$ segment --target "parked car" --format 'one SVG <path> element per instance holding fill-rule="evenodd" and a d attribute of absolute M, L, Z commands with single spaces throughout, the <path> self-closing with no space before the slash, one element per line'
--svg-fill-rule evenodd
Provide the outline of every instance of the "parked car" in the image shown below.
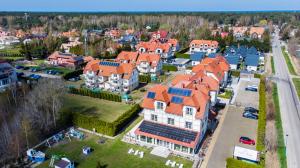
<path fill-rule="evenodd" d="M 255 141 L 247 137 L 242 136 L 241 138 L 240 136 L 239 142 L 245 144 L 251 145 L 255 145 Z"/>
<path fill-rule="evenodd" d="M 247 91 L 251 91 L 256 92 L 258 91 L 258 87 L 256 86 L 257 87 L 253 86 L 248 86 L 244 89 Z"/>
<path fill-rule="evenodd" d="M 244 112 L 243 115 L 243 117 L 251 119 L 253 119 L 257 120 L 258 118 L 258 116 L 257 115 L 250 112 Z"/>
<path fill-rule="evenodd" d="M 245 107 L 244 112 L 257 113 L 260 111 L 256 109 L 257 108 L 249 107 Z"/>
<path fill-rule="evenodd" d="M 25 74 L 22 72 L 17 72 L 17 77 L 19 77 L 19 78 L 23 76 Z"/>
<path fill-rule="evenodd" d="M 16 65 L 15 68 L 18 69 L 24 69 L 24 66 L 18 65 Z"/>
<path fill-rule="evenodd" d="M 36 72 L 40 71 L 40 68 L 31 68 L 31 72 Z"/>
<path fill-rule="evenodd" d="M 78 75 L 78 77 L 74 77 L 69 79 L 69 81 L 75 82 L 81 79 L 80 78 Z"/>

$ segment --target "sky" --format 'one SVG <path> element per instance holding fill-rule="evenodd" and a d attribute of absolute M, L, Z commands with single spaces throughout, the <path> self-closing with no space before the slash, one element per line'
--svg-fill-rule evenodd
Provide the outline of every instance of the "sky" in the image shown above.
<path fill-rule="evenodd" d="M 300 0 L 0 0 L 0 11 L 39 11 L 72 12 L 114 12 L 125 11 L 129 12 L 148 11 L 257 11 L 272 10 L 270 11 L 279 10 L 300 10 Z"/>

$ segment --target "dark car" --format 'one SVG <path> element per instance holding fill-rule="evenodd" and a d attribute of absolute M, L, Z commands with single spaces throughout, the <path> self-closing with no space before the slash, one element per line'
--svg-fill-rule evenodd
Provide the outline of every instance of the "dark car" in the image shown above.
<path fill-rule="evenodd" d="M 244 111 L 247 112 L 253 113 L 257 113 L 260 111 L 256 109 L 257 108 L 249 107 L 245 107 Z"/>
<path fill-rule="evenodd" d="M 246 87 L 245 90 L 248 91 L 257 92 L 259 90 L 257 88 L 253 87 Z"/>
<path fill-rule="evenodd" d="M 251 145 L 255 145 L 255 141 L 247 137 L 242 136 L 241 138 L 240 136 L 239 142 L 245 144 Z"/>
<path fill-rule="evenodd" d="M 251 119 L 253 119 L 257 120 L 258 118 L 258 116 L 257 115 L 250 112 L 244 112 L 243 115 L 243 117 Z"/>
<path fill-rule="evenodd" d="M 18 65 L 16 65 L 15 68 L 18 69 L 24 69 L 24 66 Z"/>

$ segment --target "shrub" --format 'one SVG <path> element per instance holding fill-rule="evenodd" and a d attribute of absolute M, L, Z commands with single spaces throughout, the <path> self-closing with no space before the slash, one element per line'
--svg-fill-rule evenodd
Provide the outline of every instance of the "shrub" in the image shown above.
<path fill-rule="evenodd" d="M 71 78 L 79 76 L 79 75 L 83 74 L 83 70 L 79 69 L 81 70 L 76 70 L 65 74 L 64 76 L 63 74 L 63 77 L 65 80 L 69 80 Z"/>
<path fill-rule="evenodd" d="M 176 53 L 173 55 L 177 58 L 181 58 L 190 59 L 190 55 L 188 54 L 180 53 Z"/>
<path fill-rule="evenodd" d="M 163 71 L 178 71 L 177 67 L 173 65 L 163 65 Z"/>
<path fill-rule="evenodd" d="M 72 119 L 73 124 L 79 127 L 86 129 L 91 130 L 95 129 L 96 132 L 104 134 L 111 136 L 115 136 L 118 133 L 133 119 L 138 116 L 137 115 L 141 108 L 138 104 L 137 104 L 117 118 L 114 122 L 107 122 L 94 117 L 85 115 L 75 112 L 73 112 Z"/>
<path fill-rule="evenodd" d="M 259 117 L 258 121 L 257 138 L 257 144 L 256 149 L 259 151 L 263 151 L 265 148 L 264 140 L 265 140 L 266 121 L 266 92 L 265 77 L 263 76 L 262 75 L 260 79 L 259 94 Z"/>
<path fill-rule="evenodd" d="M 240 71 L 232 70 L 231 73 L 232 76 L 239 77 L 240 75 Z"/>
<path fill-rule="evenodd" d="M 119 95 L 107 92 L 102 92 L 104 91 L 97 92 L 84 88 L 78 88 L 70 87 L 69 89 L 69 93 L 82 95 L 83 96 L 87 96 L 95 98 L 103 99 L 111 101 L 121 102 L 122 100 L 121 96 Z"/>
<path fill-rule="evenodd" d="M 232 158 L 227 158 L 226 161 L 226 168 L 260 168 L 262 167 L 258 165 L 253 163 L 252 165 L 252 163 L 248 163 L 243 161 Z"/>
<path fill-rule="evenodd" d="M 139 75 L 139 82 L 142 83 L 150 83 L 151 82 L 151 78 L 150 75 Z"/>
<path fill-rule="evenodd" d="M 254 78 L 261 78 L 261 74 L 259 74 L 255 73 L 254 76 Z"/>

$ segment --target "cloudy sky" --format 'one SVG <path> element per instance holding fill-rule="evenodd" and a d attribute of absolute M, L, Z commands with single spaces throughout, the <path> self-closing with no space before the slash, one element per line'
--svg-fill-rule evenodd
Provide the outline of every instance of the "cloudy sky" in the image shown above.
<path fill-rule="evenodd" d="M 0 0 L 0 11 L 59 11 L 66 12 L 70 11 L 77 12 L 83 11 L 90 12 L 121 11 L 241 11 L 284 10 L 300 10 L 300 0 Z"/>

